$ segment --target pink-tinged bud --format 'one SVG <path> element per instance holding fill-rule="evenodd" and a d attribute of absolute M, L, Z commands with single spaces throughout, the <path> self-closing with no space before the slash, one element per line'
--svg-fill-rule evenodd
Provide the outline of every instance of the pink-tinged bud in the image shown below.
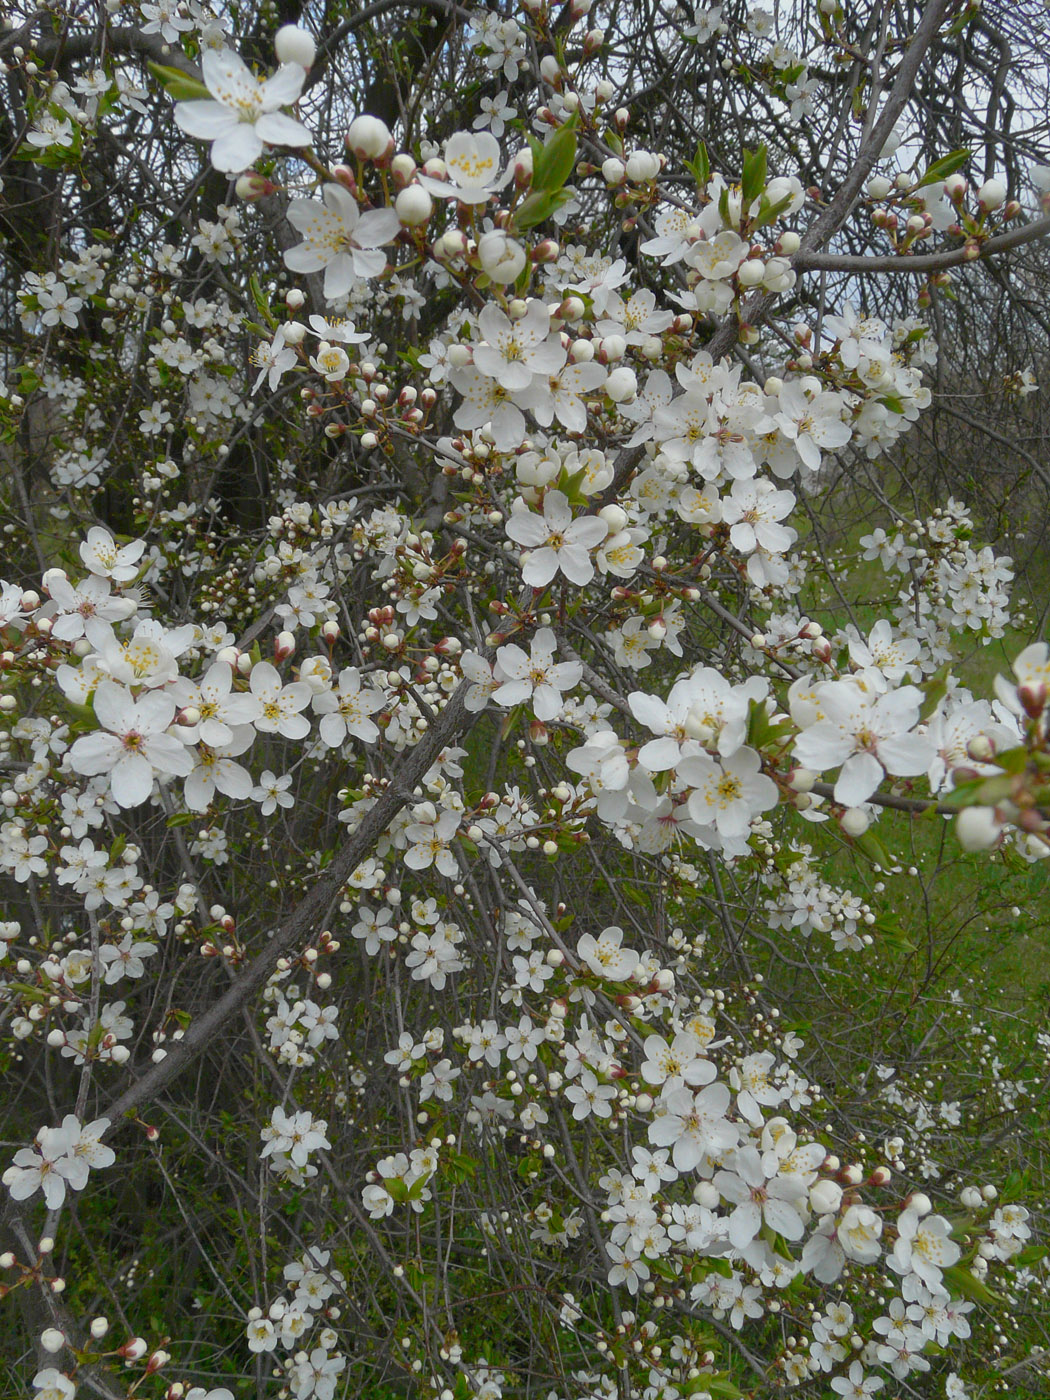
<path fill-rule="evenodd" d="M 236 197 L 244 202 L 254 202 L 275 192 L 276 187 L 270 180 L 252 171 L 240 175 L 235 184 Z"/>
<path fill-rule="evenodd" d="M 322 638 L 329 647 L 333 646 L 338 639 L 341 633 L 340 625 L 335 620 L 331 619 L 322 624 L 321 633 Z"/>
<path fill-rule="evenodd" d="M 390 169 L 395 184 L 400 188 L 407 186 L 413 179 L 418 168 L 414 159 L 409 153 L 401 152 L 394 156 L 390 163 Z"/>
<path fill-rule="evenodd" d="M 465 255 L 468 247 L 468 240 L 465 234 L 459 229 L 452 229 L 445 232 L 434 244 L 433 252 L 436 259 L 441 262 L 450 262 Z"/>
<path fill-rule="evenodd" d="M 171 1359 L 170 1353 L 159 1349 L 150 1356 L 145 1369 L 147 1375 L 155 1374 L 159 1369 Z"/>
<path fill-rule="evenodd" d="M 526 147 L 514 157 L 512 169 L 514 180 L 519 189 L 526 187 L 531 183 L 533 172 L 533 154 L 531 148 Z"/>
<path fill-rule="evenodd" d="M 1024 682 L 1017 687 L 1018 698 L 1028 717 L 1034 720 L 1039 718 L 1042 714 L 1047 702 L 1047 687 L 1045 682 Z"/>
<path fill-rule="evenodd" d="M 596 356 L 599 362 L 604 365 L 617 362 L 625 357 L 627 346 L 625 336 L 614 334 L 603 338 L 596 347 Z"/>
<path fill-rule="evenodd" d="M 787 781 L 789 788 L 799 793 L 810 793 L 817 777 L 817 773 L 805 768 L 796 768 L 789 775 Z"/>
<path fill-rule="evenodd" d="M 599 52 L 606 38 L 605 31 L 597 28 L 587 31 L 584 37 L 583 46 L 584 58 L 588 58 Z"/>
<path fill-rule="evenodd" d="M 187 706 L 176 715 L 176 723 L 182 726 L 191 727 L 200 723 L 201 717 L 200 710 L 194 706 Z"/>
<path fill-rule="evenodd" d="M 889 1169 L 883 1165 L 874 1169 L 869 1178 L 869 1184 L 873 1186 L 883 1186 L 889 1183 L 892 1175 Z"/>
<path fill-rule="evenodd" d="M 542 722 L 538 720 L 533 720 L 530 724 L 529 730 L 531 743 L 538 746 L 546 745 L 549 741 L 549 732 L 547 726 Z"/>
<path fill-rule="evenodd" d="M 824 664 L 828 664 L 832 656 L 832 648 L 830 643 L 827 638 L 821 637 L 814 640 L 811 645 L 811 654 L 818 660 Z"/>
<path fill-rule="evenodd" d="M 230 914 L 225 914 L 220 917 L 219 922 L 220 927 L 227 933 L 231 934 L 235 931 L 236 925 L 235 919 Z"/>
<path fill-rule="evenodd" d="M 1022 212 L 1022 207 L 1019 201 L 1015 200 L 1009 200 L 1004 207 L 1002 215 L 1004 220 L 1011 220 L 1019 217 Z"/>
<path fill-rule="evenodd" d="M 531 258 L 534 263 L 550 263 L 556 261 L 560 254 L 560 246 L 556 240 L 550 239 L 543 239 L 531 251 Z"/>
<path fill-rule="evenodd" d="M 561 320 L 572 323 L 580 319 L 584 314 L 586 307 L 582 299 L 576 296 L 569 296 L 560 304 L 555 313 L 556 317 Z"/>
<path fill-rule="evenodd" d="M 335 180 L 356 198 L 360 196 L 354 172 L 347 166 L 343 164 L 337 164 L 332 167 L 332 173 Z"/>
<path fill-rule="evenodd" d="M 971 261 L 978 259 L 981 254 L 981 250 L 979 242 L 975 239 L 969 239 L 964 246 L 963 254 L 964 260 Z"/>
<path fill-rule="evenodd" d="M 145 1339 L 135 1336 L 121 1347 L 117 1349 L 117 1353 L 130 1363 L 137 1361 L 145 1354 L 148 1348 Z"/>
<path fill-rule="evenodd" d="M 292 633 L 286 630 L 279 633 L 275 639 L 274 646 L 274 660 L 279 663 L 287 659 L 293 655 L 296 649 L 296 639 Z"/>
<path fill-rule="evenodd" d="M 946 178 L 943 186 L 945 193 L 952 202 L 958 204 L 964 197 L 968 188 L 968 183 L 965 177 L 960 173 L 956 173 Z"/>
<path fill-rule="evenodd" d="M 394 154 L 394 141 L 389 129 L 384 122 L 375 116 L 363 115 L 354 119 L 346 133 L 345 144 L 359 159 L 372 161 L 378 163 L 392 158 Z"/>
<path fill-rule="evenodd" d="M 562 77 L 562 69 L 559 60 L 553 55 L 545 55 L 540 62 L 540 74 L 544 81 L 553 88 L 560 89 Z"/>

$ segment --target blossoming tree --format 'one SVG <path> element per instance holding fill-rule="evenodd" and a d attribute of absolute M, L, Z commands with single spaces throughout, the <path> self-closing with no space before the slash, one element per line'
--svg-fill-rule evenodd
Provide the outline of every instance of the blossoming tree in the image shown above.
<path fill-rule="evenodd" d="M 1011 560 L 975 539 L 975 516 L 958 498 L 909 516 L 887 483 L 933 396 L 956 288 L 1036 252 L 1050 228 L 1039 122 L 1021 123 L 1005 70 L 1017 20 L 954 1 L 797 3 L 781 18 L 741 2 L 677 12 L 611 3 L 280 8 L 109 2 L 93 15 L 63 4 L 8 20 L 4 236 L 9 248 L 2 490 L 10 556 L 0 588 L 0 879 L 6 1142 L 0 1245 L 10 1395 L 232 1400 L 234 1396 L 617 1397 L 1039 1394 L 1041 1250 L 1031 1237 L 1039 1185 L 1021 1171 L 1026 1072 L 1005 1070 L 928 903 L 934 877 L 904 854 L 980 853 L 981 869 L 1024 882 L 1050 853 L 1049 648 L 1010 613 Z M 827 532 L 850 471 L 869 491 L 844 549 Z M 1007 635 L 1018 645 L 991 686 L 971 656 Z M 1016 403 L 1035 385 L 1027 359 L 1005 376 Z M 949 123 L 927 105 L 946 83 L 956 95 Z"/>

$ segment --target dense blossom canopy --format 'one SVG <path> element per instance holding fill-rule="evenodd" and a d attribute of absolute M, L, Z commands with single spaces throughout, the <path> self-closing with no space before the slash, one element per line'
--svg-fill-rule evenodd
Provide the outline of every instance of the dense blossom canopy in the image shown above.
<path fill-rule="evenodd" d="M 0 586 L 0 1021 L 7 1044 L 0 1292 L 25 1299 L 11 1395 L 230 1399 L 250 1392 L 306 1400 L 398 1390 L 445 1400 L 915 1395 L 977 1400 L 1036 1375 L 1040 1355 L 1011 1356 L 1047 1285 L 1032 1214 L 1043 1202 L 1017 1146 L 1050 1044 L 1034 1034 L 1009 1070 L 954 957 L 966 926 L 942 928 L 930 890 L 950 859 L 972 879 L 1037 879 L 1050 852 L 1050 646 L 1034 636 L 984 500 L 923 500 L 924 425 L 974 391 L 956 347 L 985 279 L 1035 276 L 1050 223 L 1044 122 L 1008 75 L 1012 43 L 1043 73 L 1008 16 L 961 3 L 646 6 L 605 0 L 284 10 L 109 1 L 95 17 L 64 4 L 5 20 L 4 342 L 0 502 L 12 548 Z M 990 312 L 970 348 L 996 367 L 981 402 L 1022 414 L 1050 355 L 997 340 Z"/>

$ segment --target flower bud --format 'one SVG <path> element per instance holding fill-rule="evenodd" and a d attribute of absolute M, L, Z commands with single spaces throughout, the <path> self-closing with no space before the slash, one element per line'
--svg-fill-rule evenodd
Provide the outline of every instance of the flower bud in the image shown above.
<path fill-rule="evenodd" d="M 400 222 L 407 227 L 414 228 L 426 223 L 431 217 L 433 210 L 433 201 L 428 192 L 419 185 L 407 185 L 395 198 L 394 208 Z"/>
<path fill-rule="evenodd" d="M 1027 681 L 1020 684 L 1017 690 L 1018 698 L 1027 716 L 1033 720 L 1039 718 L 1046 706 L 1048 695 L 1048 691 L 1045 682 L 1039 681 L 1035 682 Z"/>
<path fill-rule="evenodd" d="M 740 285 L 746 288 L 756 287 L 761 283 L 765 275 L 765 266 L 760 258 L 746 260 L 737 270 L 737 278 Z"/>
<path fill-rule="evenodd" d="M 275 37 L 274 46 L 276 56 L 280 64 L 296 63 L 305 70 L 309 69 L 313 63 L 316 55 L 316 46 L 314 38 L 308 31 L 293 24 L 286 24 L 279 29 Z"/>
<path fill-rule="evenodd" d="M 502 285 L 513 283 L 524 269 L 528 261 L 525 249 L 516 241 L 500 230 L 492 230 L 481 237 L 478 244 L 477 253 L 482 269 L 495 282 Z"/>
<path fill-rule="evenodd" d="M 389 129 L 383 121 L 374 116 L 362 115 L 354 119 L 346 133 L 345 144 L 359 159 L 378 161 L 393 154 L 394 142 Z"/>
<path fill-rule="evenodd" d="M 410 154 L 402 152 L 394 156 L 390 164 L 390 169 L 396 185 L 403 187 L 407 186 L 415 175 L 417 168 L 416 162 Z"/>
<path fill-rule="evenodd" d="M 66 1341 L 64 1334 L 56 1328 L 50 1327 L 41 1332 L 40 1344 L 43 1349 L 50 1354 L 56 1354 L 62 1349 Z"/>
<path fill-rule="evenodd" d="M 693 1189 L 692 1194 L 694 1202 L 703 1207 L 710 1210 L 717 1209 L 720 1202 L 720 1198 L 718 1190 L 711 1181 L 701 1181 Z"/>
<path fill-rule="evenodd" d="M 546 55 L 540 61 L 540 73 L 543 80 L 556 89 L 560 84 L 562 70 L 558 59 L 552 55 Z"/>
<path fill-rule="evenodd" d="M 1002 826 L 998 819 L 994 808 L 985 806 L 974 806 L 962 809 L 956 819 L 955 826 L 957 839 L 964 850 L 972 852 L 988 849 L 996 845 L 1002 835 Z"/>
<path fill-rule="evenodd" d="M 284 630 L 277 635 L 274 644 L 274 659 L 278 663 L 287 659 L 293 655 L 296 649 L 296 639 L 290 631 Z"/>
<path fill-rule="evenodd" d="M 986 211 L 992 211 L 998 208 L 1006 201 L 1007 191 L 1005 184 L 999 179 L 990 179 L 983 184 L 978 192 L 978 201 L 981 208 Z"/>
<path fill-rule="evenodd" d="M 626 353 L 627 347 L 626 338 L 618 333 L 604 337 L 597 348 L 597 357 L 600 363 L 605 364 L 616 362 L 622 359 Z"/>
<path fill-rule="evenodd" d="M 867 831 L 870 825 L 870 817 L 862 808 L 852 807 L 845 810 L 840 819 L 841 829 L 849 836 L 855 838 L 859 837 Z"/>
<path fill-rule="evenodd" d="M 605 392 L 614 403 L 630 403 L 637 397 L 637 378 L 633 370 L 625 366 L 618 366 L 608 377 L 604 386 Z"/>
<path fill-rule="evenodd" d="M 811 1208 L 818 1215 L 833 1213 L 837 1211 L 841 1203 L 843 1192 L 842 1187 L 836 1182 L 829 1180 L 820 1180 L 810 1187 L 809 1195 Z"/>
<path fill-rule="evenodd" d="M 660 170 L 660 159 L 656 154 L 643 150 L 632 153 L 626 163 L 626 175 L 629 182 L 634 185 L 644 184 L 656 179 Z"/>
<path fill-rule="evenodd" d="M 434 255 L 439 261 L 450 262 L 466 253 L 468 242 L 466 235 L 460 229 L 451 229 L 442 235 L 434 245 Z"/>
<path fill-rule="evenodd" d="M 239 176 L 235 184 L 236 197 L 244 202 L 253 202 L 273 193 L 276 188 L 272 182 L 265 177 L 253 171 L 248 171 Z"/>

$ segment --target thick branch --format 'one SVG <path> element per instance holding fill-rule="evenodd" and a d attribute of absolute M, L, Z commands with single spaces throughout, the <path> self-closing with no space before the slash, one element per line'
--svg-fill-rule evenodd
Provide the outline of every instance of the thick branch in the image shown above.
<path fill-rule="evenodd" d="M 842 255 L 801 250 L 794 260 L 797 269 L 860 273 L 897 273 L 923 275 L 978 260 L 968 256 L 967 244 L 940 253 L 869 256 Z M 989 239 L 980 246 L 979 258 L 984 259 L 1016 248 L 1050 235 L 1050 215 Z"/>

